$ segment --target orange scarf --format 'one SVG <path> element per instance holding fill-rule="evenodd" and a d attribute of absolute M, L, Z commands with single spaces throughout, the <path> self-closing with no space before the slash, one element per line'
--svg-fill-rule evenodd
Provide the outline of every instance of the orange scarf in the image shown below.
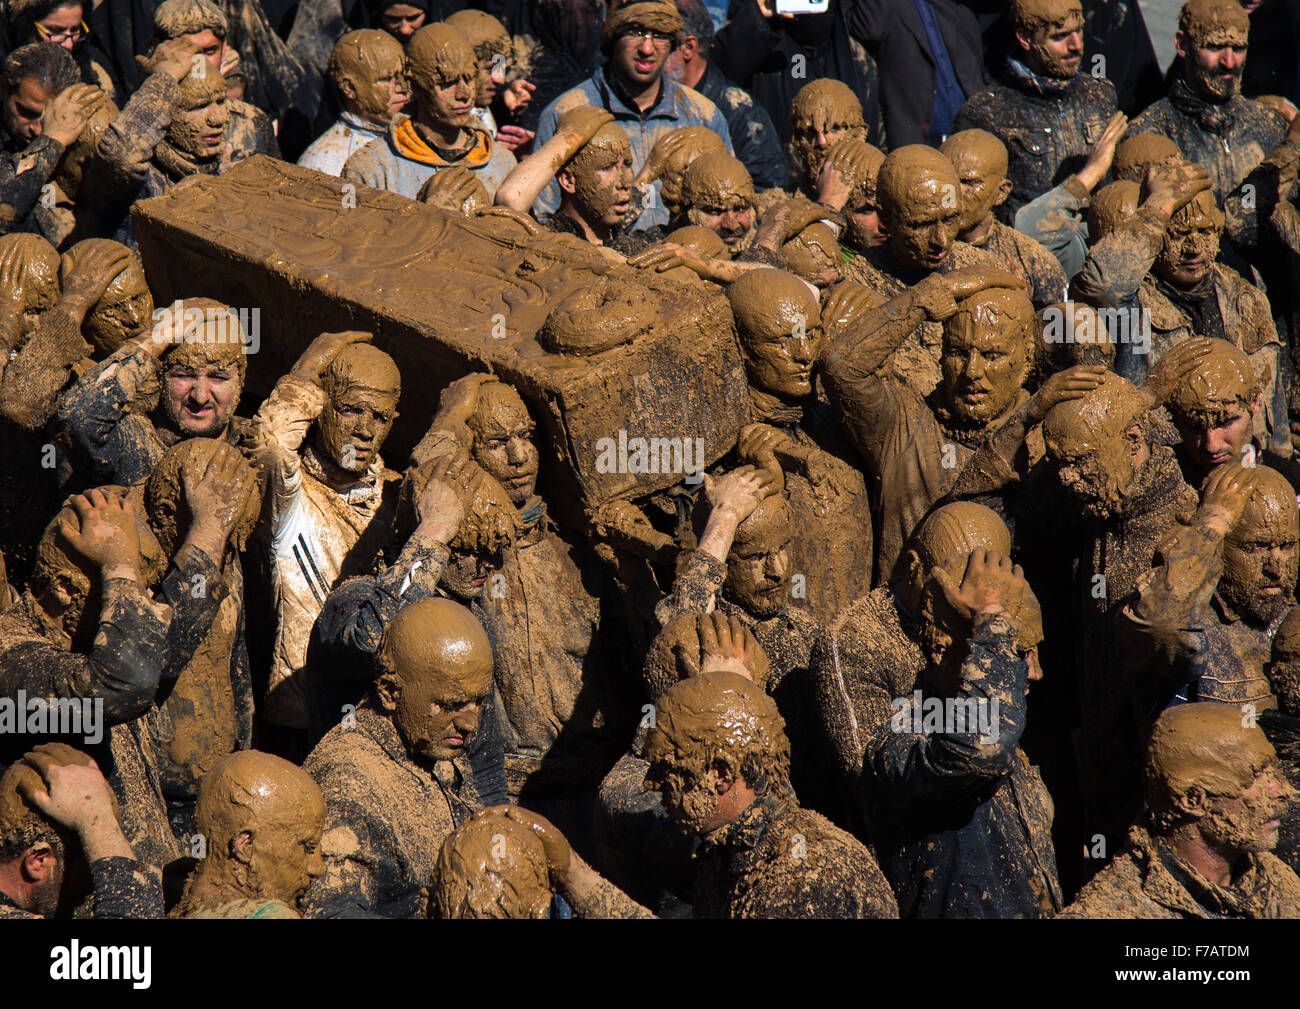
<path fill-rule="evenodd" d="M 396 124 L 393 133 L 394 146 L 402 156 L 423 164 L 442 167 L 457 164 L 470 168 L 477 168 L 487 164 L 492 154 L 492 143 L 489 134 L 485 131 L 471 127 L 467 128 L 473 134 L 474 142 L 467 152 L 451 162 L 445 159 L 419 136 L 412 119 L 405 117 Z"/>

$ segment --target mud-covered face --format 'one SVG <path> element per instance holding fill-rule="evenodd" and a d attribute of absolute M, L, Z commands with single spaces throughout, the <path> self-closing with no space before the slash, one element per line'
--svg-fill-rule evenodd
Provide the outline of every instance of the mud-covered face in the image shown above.
<path fill-rule="evenodd" d="M 812 393 L 812 373 L 825 341 L 825 335 L 819 315 L 803 315 L 806 306 L 789 298 L 777 297 L 770 311 L 764 313 L 757 325 L 744 331 L 741 338 L 741 348 L 750 384 L 763 391 L 786 397 L 804 397 Z"/>
<path fill-rule="evenodd" d="M 1002 193 L 1002 183 L 1005 176 L 986 161 L 969 152 L 952 158 L 961 184 L 961 208 L 957 227 L 960 234 L 964 234 L 983 222 L 992 212 Z"/>
<path fill-rule="evenodd" d="M 177 363 L 167 368 L 164 374 L 164 393 L 162 403 L 165 414 L 176 430 L 188 437 L 220 437 L 230 423 L 242 389 L 242 380 L 235 364 L 192 366 Z"/>
<path fill-rule="evenodd" d="M 324 802 L 317 796 L 306 796 L 301 807 L 294 807 L 285 822 L 259 826 L 252 840 L 254 867 L 263 895 L 294 903 L 305 893 L 312 881 L 324 874 L 324 865 L 320 850 L 325 814 Z"/>
<path fill-rule="evenodd" d="M 225 132 L 230 120 L 227 85 L 219 74 L 207 73 L 199 79 L 192 75 L 186 78 L 180 89 L 180 97 L 174 108 L 166 136 L 169 143 L 178 150 L 194 159 L 209 160 L 220 156 L 225 142 Z"/>
<path fill-rule="evenodd" d="M 488 386 L 482 394 L 471 423 L 474 434 L 473 458 L 487 474 L 499 482 L 516 507 L 526 503 L 535 492 L 540 458 L 534 439 L 534 423 L 518 396 L 506 387 Z"/>
<path fill-rule="evenodd" d="M 449 558 L 440 575 L 440 584 L 451 594 L 466 604 L 479 598 L 490 576 L 502 567 L 502 559 L 499 554 L 487 556 L 468 551 L 452 549 Z"/>
<path fill-rule="evenodd" d="M 797 117 L 792 124 L 792 140 L 794 149 L 805 169 L 806 177 L 812 181 L 817 178 L 831 148 L 842 139 L 854 137 L 866 140 L 867 132 L 860 122 L 860 116 L 856 111 L 833 105 L 820 110 L 820 115 L 809 117 Z"/>
<path fill-rule="evenodd" d="M 1035 29 L 1031 35 L 1017 34 L 1024 48 L 1024 61 L 1031 70 L 1048 77 L 1061 80 L 1069 80 L 1078 72 L 1083 56 L 1083 18 L 1081 9 L 1076 3 L 1061 20 Z"/>
<path fill-rule="evenodd" d="M 956 417 L 979 424 L 987 423 L 1010 407 L 1022 386 L 1027 371 L 1025 330 L 1011 320 L 996 324 L 989 321 L 978 321 L 970 313 L 962 313 L 945 323 L 941 365 L 945 400 Z"/>
<path fill-rule="evenodd" d="M 347 388 L 328 398 L 319 420 L 320 441 L 324 454 L 340 469 L 353 474 L 364 474 L 375 461 L 397 415 L 398 396 L 392 394 L 353 386 Z"/>
<path fill-rule="evenodd" d="M 619 126 L 603 128 L 565 169 L 573 185 L 573 198 L 583 216 L 590 221 L 598 221 L 609 227 L 619 227 L 631 212 L 634 189 L 633 156 L 626 134 Z"/>
<path fill-rule="evenodd" d="M 933 270 L 938 268 L 949 254 L 958 230 L 960 218 L 960 198 L 951 183 L 932 173 L 926 172 L 910 190 L 911 198 L 890 211 L 887 242 L 894 258 L 905 267 L 918 270 Z"/>
<path fill-rule="evenodd" d="M 1137 469 L 1146 454 L 1145 442 L 1140 425 L 1135 425 L 1122 435 L 1109 438 L 1098 448 L 1072 456 L 1065 456 L 1057 460 L 1057 474 L 1060 485 L 1084 515 L 1092 519 L 1103 520 L 1120 513 L 1134 480 Z"/>
<path fill-rule="evenodd" d="M 1249 521 L 1254 509 L 1229 533 L 1224 542 L 1224 566 L 1218 589 L 1224 600 L 1241 615 L 1259 625 L 1266 625 L 1296 603 L 1294 593 L 1298 569 L 1297 542 L 1300 537 L 1300 523 L 1292 498 L 1289 514 L 1278 510 Z"/>
<path fill-rule="evenodd" d="M 1179 419 L 1178 424 L 1183 447 L 1194 464 L 1201 470 L 1206 472 L 1226 462 L 1243 460 L 1246 447 L 1251 444 L 1254 427 L 1254 414 L 1251 408 L 1239 404 L 1233 408 L 1212 416 Z"/>
<path fill-rule="evenodd" d="M 100 357 L 106 357 L 116 351 L 125 340 L 141 332 L 149 325 L 154 308 L 153 300 L 145 282 L 142 270 L 133 263 L 128 269 L 126 278 L 114 282 L 86 318 L 82 328 Z"/>
<path fill-rule="evenodd" d="M 474 667 L 460 672 L 455 678 L 433 672 L 403 676 L 392 719 L 410 756 L 428 762 L 453 759 L 465 751 L 478 728 L 483 702 L 491 687 L 492 662 L 490 653 Z"/>
<path fill-rule="evenodd" d="M 347 76 L 355 92 L 355 97 L 349 103 L 355 113 L 376 124 L 387 125 L 393 117 L 404 109 L 410 97 L 410 90 L 404 74 L 404 56 L 401 47 L 390 40 L 386 46 L 373 46 L 369 60 L 358 60 Z"/>
<path fill-rule="evenodd" d="M 465 128 L 471 124 L 477 76 L 477 66 L 471 65 L 453 78 L 442 81 L 428 80 L 417 84 L 417 92 L 430 118 L 440 126 Z"/>
<path fill-rule="evenodd" d="M 475 102 L 477 106 L 485 108 L 491 105 L 501 87 L 505 82 L 509 66 L 510 51 L 505 47 L 499 47 L 478 57 L 478 76 L 476 82 L 476 93 Z"/>
<path fill-rule="evenodd" d="M 885 240 L 881 227 L 877 204 L 863 192 L 855 192 L 850 198 L 843 211 L 846 221 L 848 236 L 854 247 L 864 250 L 882 244 Z"/>
<path fill-rule="evenodd" d="M 776 615 L 789 599 L 790 573 L 789 549 L 793 536 L 792 513 L 786 504 L 765 503 L 744 523 L 727 557 L 727 574 L 724 589 L 725 595 L 753 616 L 762 619 Z"/>
<path fill-rule="evenodd" d="M 1185 76 L 1192 88 L 1203 96 L 1217 102 L 1225 101 L 1240 92 L 1247 54 L 1247 32 L 1224 28 L 1210 33 L 1205 38 L 1195 38 L 1183 33 L 1178 34 L 1179 51 L 1184 53 Z"/>
<path fill-rule="evenodd" d="M 754 213 L 752 200 L 743 193 L 727 193 L 710 193 L 693 203 L 687 213 L 687 219 L 693 224 L 705 227 L 717 234 L 733 252 L 739 248 L 754 226 Z"/>
<path fill-rule="evenodd" d="M 1277 843 L 1281 816 L 1294 792 L 1281 775 L 1275 759 L 1256 772 L 1250 785 L 1240 796 L 1233 798 L 1218 797 L 1209 800 L 1206 815 L 1199 820 L 1200 831 L 1210 844 L 1221 851 L 1237 853 L 1271 851 Z"/>
<path fill-rule="evenodd" d="M 1153 273 L 1175 287 L 1190 288 L 1201 282 L 1211 270 L 1219 251 L 1222 223 L 1203 197 L 1199 197 L 1174 215 L 1166 229 L 1164 244 L 1153 265 Z"/>
<path fill-rule="evenodd" d="M 717 767 L 706 765 L 703 753 L 679 753 L 667 746 L 650 764 L 645 781 L 645 788 L 658 792 L 665 812 L 687 832 L 696 835 L 705 835 L 723 825 L 727 820 L 718 813 L 718 786 L 722 778 Z"/>

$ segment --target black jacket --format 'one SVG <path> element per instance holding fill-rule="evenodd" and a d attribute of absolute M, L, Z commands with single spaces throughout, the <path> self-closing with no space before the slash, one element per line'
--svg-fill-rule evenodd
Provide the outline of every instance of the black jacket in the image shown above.
<path fill-rule="evenodd" d="M 891 146 L 936 142 L 942 138 L 931 138 L 929 128 L 935 92 L 935 61 L 913 0 L 862 0 L 856 5 L 862 15 L 853 25 L 858 37 L 877 61 L 885 129 Z M 983 65 L 981 39 L 975 15 L 967 8 L 945 0 L 930 0 L 958 82 L 967 97 L 984 86 L 988 78 Z"/>
<path fill-rule="evenodd" d="M 1052 804 L 1038 774 L 1017 746 L 1024 729 L 1027 662 L 1016 650 L 1015 629 L 1004 616 L 977 619 L 963 670 L 963 684 L 957 700 L 984 705 L 986 724 L 948 724 L 935 732 L 929 726 L 931 707 L 945 703 L 919 678 L 916 689 L 924 698 L 924 708 L 903 706 L 910 698 L 894 701 L 895 716 L 875 729 L 866 750 L 863 775 L 874 846 L 905 918 L 975 918 L 1048 917 L 1063 907 L 1050 832 Z"/>

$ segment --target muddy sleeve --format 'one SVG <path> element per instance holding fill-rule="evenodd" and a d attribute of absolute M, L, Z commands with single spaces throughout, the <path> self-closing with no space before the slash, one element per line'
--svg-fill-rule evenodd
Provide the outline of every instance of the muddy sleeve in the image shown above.
<path fill-rule="evenodd" d="M 1018 742 L 1024 729 L 1028 660 L 1016 650 L 1016 628 L 1003 614 L 978 616 L 969 642 L 969 653 L 962 667 L 962 684 L 955 699 L 927 698 L 929 703 L 943 705 L 945 730 L 975 728 L 975 731 L 915 731 L 924 725 L 925 710 L 917 710 L 914 698 L 897 698 L 890 720 L 878 728 L 867 750 L 866 783 L 869 788 L 892 797 L 893 802 L 917 800 L 925 803 L 964 799 L 980 793 L 1012 771 Z"/>
<path fill-rule="evenodd" d="M 655 614 L 660 626 L 664 626 L 676 615 L 689 612 L 702 613 L 710 612 L 726 577 L 726 566 L 715 558 L 695 549 L 686 554 L 674 581 L 672 593 L 655 606 Z"/>
<path fill-rule="evenodd" d="M 911 291 L 899 295 L 862 315 L 860 319 L 844 327 L 829 340 L 821 358 L 822 372 L 833 375 L 842 383 L 856 383 L 878 374 L 898 348 L 925 319 L 925 312 Z"/>
<path fill-rule="evenodd" d="M 963 467 L 948 495 L 950 500 L 975 500 L 999 493 L 1009 486 L 1019 482 L 1028 464 L 1024 456 L 1025 437 L 1032 426 L 1028 417 L 1030 407 L 1027 401 L 1014 412 L 1002 426 L 981 444 Z"/>
<path fill-rule="evenodd" d="M 165 680 L 175 680 L 189 663 L 210 629 L 217 612 L 229 589 L 217 566 L 202 550 L 187 544 L 178 553 L 159 590 L 159 597 L 171 607 L 172 617 L 162 649 L 161 677 Z"/>
<path fill-rule="evenodd" d="M 104 703 L 103 718 L 111 726 L 145 715 L 152 704 L 159 682 L 167 625 L 158 608 L 151 603 L 140 586 L 129 579 L 111 579 L 104 583 L 100 621 L 89 653 L 71 652 L 43 639 L 23 640 L 5 652 L 0 667 L 0 681 L 7 696 L 21 689 L 31 696 L 63 698 L 101 698 Z"/>
<path fill-rule="evenodd" d="M 1074 277 L 1082 268 L 1088 252 L 1087 238 L 1088 232 L 1083 212 L 1090 202 L 1090 192 L 1073 174 L 1059 185 L 1026 204 L 1016 212 L 1014 224 L 1016 230 L 1038 241 L 1058 260 L 1067 279 Z"/>
<path fill-rule="evenodd" d="M 41 316 L 37 329 L 9 363 L 0 386 L 0 415 L 25 430 L 34 431 L 41 430 L 54 414 L 60 393 L 72 376 L 72 365 L 88 355 L 91 349 L 83 337 L 79 326 L 66 312 L 56 305 Z"/>
<path fill-rule="evenodd" d="M 89 865 L 93 883 L 93 918 L 98 919 L 160 919 L 164 917 L 164 904 L 161 875 L 158 868 L 120 855 L 98 859 Z"/>
<path fill-rule="evenodd" d="M 572 907 L 577 917 L 587 919 L 652 919 L 657 917 L 649 910 L 635 901 L 612 883 L 600 876 L 599 881 L 585 894 L 580 899 L 569 894 L 563 895 Z"/>
<path fill-rule="evenodd" d="M 164 139 L 171 120 L 172 109 L 179 95 L 179 85 L 169 74 L 155 73 L 147 78 L 111 123 L 96 149 L 97 157 L 106 170 L 101 181 L 131 196 L 144 178 L 157 146 Z"/>
<path fill-rule="evenodd" d="M 63 145 L 51 137 L 41 136 L 22 151 L 0 159 L 0 234 L 7 233 L 27 218 L 36 205 L 44 187 L 53 173 L 64 151 Z"/>
<path fill-rule="evenodd" d="M 252 453 L 260 468 L 264 466 L 270 477 L 273 500 L 272 523 L 290 511 L 290 505 L 301 489 L 301 464 L 299 452 L 309 430 L 324 408 L 325 393 L 317 383 L 289 374 L 279 379 L 272 393 L 259 409 L 254 419 L 252 442 Z"/>
<path fill-rule="evenodd" d="M 1166 223 L 1159 215 L 1140 207 L 1138 213 L 1092 246 L 1081 269 L 1072 282 L 1072 292 L 1076 298 L 1099 308 L 1119 308 L 1132 304 L 1145 276 L 1149 273 L 1163 245 Z"/>
<path fill-rule="evenodd" d="M 413 602 L 434 596 L 440 574 L 450 556 L 446 546 L 417 534 L 413 535 L 392 565 L 373 579 L 355 580 L 366 584 L 335 601 L 334 593 L 327 599 L 318 622 L 322 639 L 333 645 L 343 645 L 365 656 L 376 654 L 384 630 L 400 609 Z M 335 609 L 326 618 L 333 602 Z"/>
<path fill-rule="evenodd" d="M 61 425 L 85 451 L 94 464 L 111 472 L 115 471 L 119 462 L 138 452 L 144 431 L 121 429 L 130 418 L 131 405 L 143 396 L 156 395 L 160 387 L 157 362 L 146 351 L 128 344 L 82 376 L 63 396 L 56 414 Z"/>
<path fill-rule="evenodd" d="M 1245 252 L 1256 248 L 1261 240 L 1259 221 L 1268 221 L 1274 214 L 1277 206 L 1288 201 L 1288 196 L 1296 181 L 1297 167 L 1300 163 L 1300 142 L 1289 141 L 1283 143 L 1249 173 L 1236 189 L 1225 196 L 1222 205 L 1225 217 L 1225 235 L 1236 249 Z"/>
<path fill-rule="evenodd" d="M 1290 425 L 1288 391 L 1294 381 L 1290 353 L 1284 349 L 1271 316 L 1267 308 L 1263 308 L 1258 314 L 1254 332 L 1244 340 L 1254 369 L 1261 378 L 1265 400 L 1264 419 L 1268 448 L 1283 458 L 1291 456 Z"/>
<path fill-rule="evenodd" d="M 837 419 L 857 450 L 867 462 L 869 473 L 880 473 L 886 445 L 900 440 L 897 424 L 914 431 L 920 418 L 928 414 L 928 410 L 915 394 L 894 378 L 872 372 L 845 376 L 833 362 L 823 373 L 827 391 Z"/>

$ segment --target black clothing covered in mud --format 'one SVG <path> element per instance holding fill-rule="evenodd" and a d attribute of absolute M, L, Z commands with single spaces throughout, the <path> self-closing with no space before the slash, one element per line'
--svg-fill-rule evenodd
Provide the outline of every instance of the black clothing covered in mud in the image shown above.
<path fill-rule="evenodd" d="M 1172 84 L 1168 95 L 1150 106 L 1129 125 L 1127 137 L 1143 133 L 1155 133 L 1173 140 L 1188 162 L 1203 166 L 1210 175 L 1216 200 L 1221 205 L 1246 176 L 1281 144 L 1287 132 L 1286 122 L 1270 109 L 1238 94 L 1222 103 L 1211 102 L 1198 93 L 1180 75 Z"/>
<path fill-rule="evenodd" d="M 1113 621 L 1138 586 L 1138 579 L 1152 568 L 1158 547 L 1178 522 L 1190 520 L 1199 502 L 1195 491 L 1185 484 L 1170 448 L 1151 444 L 1151 456 L 1136 475 L 1117 513 L 1105 518 L 1078 518 L 1066 529 L 1060 516 L 1078 514 L 1078 506 L 1061 490 L 1054 461 L 1045 457 L 1007 500 L 1016 518 L 1015 534 L 1025 574 L 1042 605 L 1045 637 L 1040 662 L 1052 674 L 1035 689 L 1061 703 L 1066 726 L 1078 718 L 1079 732 L 1075 746 L 1087 820 L 1085 837 L 1103 833 L 1111 850 L 1120 843 L 1141 804 L 1141 770 L 1144 746 L 1134 718 L 1132 686 L 1122 682 L 1125 668 Z"/>
<path fill-rule="evenodd" d="M 312 630 L 305 667 L 311 736 L 313 745 L 343 718 L 346 705 L 359 703 L 374 683 L 374 657 L 378 652 L 384 630 L 402 608 L 421 600 L 438 596 L 438 579 L 450 556 L 445 546 L 417 534 L 412 535 L 393 563 L 375 575 L 350 578 L 340 584 L 328 595 Z"/>
<path fill-rule="evenodd" d="M 312 629 L 305 668 L 311 744 L 316 744 L 358 706 L 368 694 L 375 680 L 375 659 L 386 627 L 402 608 L 420 600 L 439 596 L 438 579 L 450 556 L 445 546 L 415 533 L 390 566 L 375 575 L 347 579 L 329 594 Z M 478 791 L 487 806 L 508 801 L 500 731 L 495 704 L 488 702 L 482 708 L 479 729 L 469 744 L 468 755 Z"/>
<path fill-rule="evenodd" d="M 168 425 L 158 404 L 161 393 L 160 364 L 145 350 L 129 342 L 79 379 L 63 396 L 55 420 L 75 451 L 74 467 L 85 486 L 107 483 L 131 485 L 147 478 L 169 448 L 185 439 Z M 237 446 L 251 434 L 253 422 L 241 417 L 233 417 L 223 439 Z"/>
<path fill-rule="evenodd" d="M 695 918 L 896 918 L 898 913 L 896 901 L 869 848 L 813 811 L 802 809 L 791 797 L 767 795 L 760 798 L 731 823 L 706 836 L 699 849 L 694 909 Z"/>
<path fill-rule="evenodd" d="M 136 853 L 151 864 L 164 865 L 179 854 L 168 826 L 162 784 L 160 737 L 167 725 L 159 698 L 171 689 L 201 643 L 229 590 L 215 565 L 201 550 L 186 546 L 156 592 L 157 601 L 171 607 L 170 615 L 148 599 L 140 587 L 124 579 L 109 580 L 105 587 L 107 605 L 101 610 L 99 627 L 89 652 L 74 652 L 61 627 L 49 620 L 29 592 L 0 617 L 0 696 L 16 700 L 20 689 L 29 698 L 86 698 L 103 700 L 103 741 L 91 741 L 85 732 L 64 739 L 94 756 L 120 801 L 123 830 Z M 39 741 L 24 735 L 12 737 L 19 749 L 0 753 L 6 765 Z M 208 589 L 196 597 L 191 588 L 201 578 Z"/>
<path fill-rule="evenodd" d="M 633 232 L 624 228 L 616 231 L 606 246 L 627 257 L 633 256 L 649 248 L 664 237 L 661 229 L 655 228 Z M 546 220 L 543 226 L 556 233 L 572 235 L 586 242 L 587 238 L 579 223 L 565 214 L 555 213 Z M 636 222 L 634 217 L 629 220 L 629 224 Z"/>
<path fill-rule="evenodd" d="M 164 917 L 164 905 L 161 876 L 154 866 L 122 856 L 110 856 L 92 861 L 89 867 L 93 885 L 92 917 L 96 919 L 160 919 Z M 36 919 L 44 916 L 24 910 L 4 893 L 0 893 L 0 920 L 13 919 Z"/>
<path fill-rule="evenodd" d="M 1229 888 L 1211 882 L 1176 854 L 1165 840 L 1151 834 L 1143 824 L 1133 826 L 1124 848 L 1081 892 L 1060 918 L 1135 919 L 1275 919 L 1300 917 L 1300 878 L 1281 860 L 1270 852 L 1248 853 L 1241 857 L 1247 865 Z"/>
<path fill-rule="evenodd" d="M 926 729 L 935 708 L 946 700 L 921 679 L 914 685 L 924 698 L 919 708 L 913 695 L 885 724 L 877 726 L 867 746 L 863 777 L 874 845 L 897 896 L 903 918 L 1047 918 L 1063 907 L 1051 838 L 1052 804 L 1040 777 L 1017 746 L 1025 725 L 1028 661 L 1016 648 L 1016 628 L 1001 614 L 976 618 L 957 698 L 964 706 L 945 705 L 960 718 L 939 718 L 940 732 Z"/>
<path fill-rule="evenodd" d="M 1012 194 L 996 211 L 999 220 L 1008 225 L 1013 224 L 1016 210 L 1060 184 L 1083 165 L 1092 146 L 1099 139 L 1116 108 L 1115 88 L 1108 81 L 1080 73 L 1067 82 L 1005 74 L 996 84 L 969 97 L 954 123 L 954 131 L 975 128 L 983 129 L 998 137 L 1008 147 L 1008 178 L 1012 183 Z"/>
<path fill-rule="evenodd" d="M 434 885 L 437 856 L 448 834 L 477 810 L 493 802 L 481 795 L 467 755 L 425 767 L 410 758 L 394 725 L 366 701 L 357 707 L 354 724 L 338 724 L 323 738 L 302 766 L 319 784 L 327 809 L 322 848 L 326 873 L 311 885 L 302 905 L 322 917 L 423 917 L 422 888 Z"/>
<path fill-rule="evenodd" d="M 12 136 L 0 126 L 0 235 L 16 231 L 34 232 L 38 230 L 31 216 L 42 194 L 42 190 L 53 174 L 64 151 L 63 145 L 49 136 L 41 135 L 31 142 Z"/>

